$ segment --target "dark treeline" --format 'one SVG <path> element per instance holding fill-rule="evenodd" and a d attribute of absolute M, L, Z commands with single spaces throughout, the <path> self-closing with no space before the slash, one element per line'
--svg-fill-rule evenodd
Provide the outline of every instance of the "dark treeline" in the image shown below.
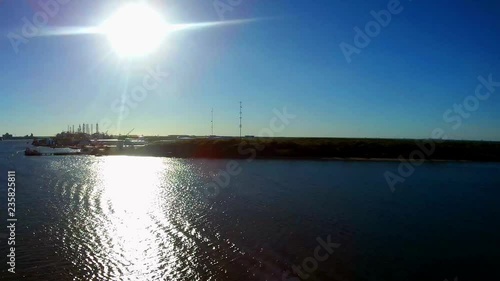
<path fill-rule="evenodd" d="M 314 138 L 251 138 L 247 139 L 197 139 L 154 143 L 148 146 L 125 152 L 127 154 L 154 156 L 165 156 L 185 158 L 225 158 L 244 159 L 254 157 L 258 159 L 278 159 L 282 158 L 301 159 L 346 158 L 386 159 L 396 159 L 401 156 L 407 159 L 414 158 L 419 160 L 422 155 L 429 160 L 459 160 L 482 161 L 500 161 L 500 142 L 476 141 L 454 141 L 450 140 L 437 142 L 432 140 L 380 139 Z"/>

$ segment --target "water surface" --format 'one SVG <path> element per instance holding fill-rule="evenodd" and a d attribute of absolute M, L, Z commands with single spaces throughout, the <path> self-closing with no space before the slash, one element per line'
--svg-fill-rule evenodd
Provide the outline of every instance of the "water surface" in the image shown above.
<path fill-rule="evenodd" d="M 423 165 L 392 194 L 383 177 L 384 171 L 396 169 L 398 164 L 389 162 L 265 161 L 237 161 L 242 173 L 229 178 L 230 182 L 216 197 L 207 199 L 203 186 L 213 181 L 218 169 L 225 169 L 228 160 L 199 160 L 119 156 L 101 157 L 83 156 L 23 157 L 24 141 L 2 141 L 0 145 L 0 180 L 2 184 L 0 221 L 6 222 L 6 169 L 15 169 L 17 176 L 17 275 L 6 274 L 7 264 L 2 261 L 2 280 L 100 280 L 282 280 L 283 273 L 289 271 L 293 277 L 292 267 L 313 256 L 319 238 L 327 240 L 327 236 L 340 245 L 306 280 L 433 280 L 440 281 L 458 276 L 460 280 L 497 279 L 496 266 L 500 260 L 500 196 L 500 163 L 444 163 Z M 6 241 L 1 241 L 0 253 L 4 258 L 8 251 Z"/>

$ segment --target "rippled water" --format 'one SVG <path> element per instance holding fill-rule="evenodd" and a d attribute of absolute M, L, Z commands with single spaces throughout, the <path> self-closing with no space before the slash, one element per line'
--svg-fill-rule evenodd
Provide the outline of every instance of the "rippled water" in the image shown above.
<path fill-rule="evenodd" d="M 24 142 L 0 141 L 0 178 L 2 185 L 0 222 L 6 218 L 6 169 L 15 169 L 17 174 L 17 224 L 16 275 L 6 273 L 7 265 L 3 261 L 2 280 L 184 280 L 287 280 L 282 277 L 288 270 L 292 279 L 294 266 L 313 256 L 318 237 L 326 240 L 328 236 L 340 246 L 310 274 L 308 280 L 445 280 L 458 276 L 467 281 L 469 277 L 495 277 L 500 249 L 500 164 L 450 163 L 424 165 L 392 194 L 382 174 L 388 169 L 397 169 L 397 163 L 290 161 L 237 161 L 242 173 L 230 177 L 230 184 L 213 198 L 207 198 L 203 187 L 212 181 L 218 170 L 226 168 L 227 160 L 195 160 L 143 157 L 95 157 L 83 156 L 25 157 L 16 153 L 24 148 Z M 6 242 L 1 240 L 0 255 L 5 257 L 7 250 Z"/>

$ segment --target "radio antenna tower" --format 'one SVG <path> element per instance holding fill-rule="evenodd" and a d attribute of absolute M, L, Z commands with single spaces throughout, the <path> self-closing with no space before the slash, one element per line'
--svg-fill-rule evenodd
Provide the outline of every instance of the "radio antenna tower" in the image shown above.
<path fill-rule="evenodd" d="M 211 136 L 215 135 L 214 134 L 213 119 L 213 107 L 211 110 Z"/>
<path fill-rule="evenodd" d="M 240 134 L 240 140 L 242 137 L 242 103 L 240 100 L 240 117 L 239 115 L 240 122 L 239 126 Z"/>

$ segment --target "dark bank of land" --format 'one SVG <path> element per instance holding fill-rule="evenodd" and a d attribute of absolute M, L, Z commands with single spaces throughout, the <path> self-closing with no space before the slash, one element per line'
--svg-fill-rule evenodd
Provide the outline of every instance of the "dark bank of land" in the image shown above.
<path fill-rule="evenodd" d="M 407 159 L 420 160 L 422 156 L 431 161 L 451 160 L 456 161 L 500 161 L 500 142 L 483 141 L 427 140 L 392 139 L 362 139 L 340 138 L 250 138 L 236 139 L 197 139 L 165 141 L 154 142 L 144 147 L 138 147 L 134 149 L 126 149 L 112 154 L 119 154 L 149 156 L 157 156 L 189 158 L 236 159 L 317 159 L 362 160 L 396 160 L 401 156 Z"/>

